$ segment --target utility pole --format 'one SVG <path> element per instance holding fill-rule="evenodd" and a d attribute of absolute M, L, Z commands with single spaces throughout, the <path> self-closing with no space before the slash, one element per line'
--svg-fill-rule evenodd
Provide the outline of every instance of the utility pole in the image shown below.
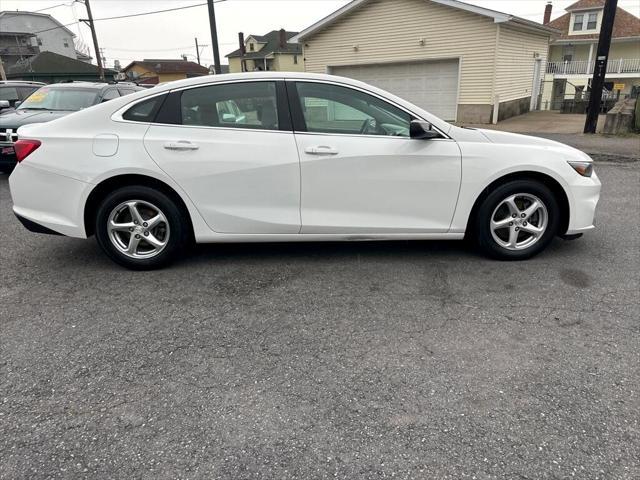
<path fill-rule="evenodd" d="M 612 34 L 617 6 L 617 0 L 606 0 L 603 13 L 603 17 L 599 37 L 596 60 L 591 84 L 591 88 L 586 120 L 584 129 L 584 133 L 596 133 L 598 119 L 602 94 L 606 73 Z"/>
<path fill-rule="evenodd" d="M 214 69 L 216 74 L 221 74 L 221 70 L 219 49 L 216 24 L 214 4 L 214 0 L 207 0 L 209 15 L 210 28 L 212 41 L 212 46 L 214 58 Z"/>
<path fill-rule="evenodd" d="M 98 44 L 98 41 L 93 18 L 90 5 L 90 0 L 83 0 L 86 7 L 88 18 L 87 20 L 81 20 L 90 26 L 91 30 L 95 53 L 98 66 L 99 76 L 102 81 L 105 81 L 105 78 L 103 64 L 101 56 L 101 51 Z"/>
<path fill-rule="evenodd" d="M 195 39 L 196 54 L 197 58 L 197 62 L 200 66 L 201 63 L 200 58 L 200 52 L 198 42 L 197 36 Z"/>

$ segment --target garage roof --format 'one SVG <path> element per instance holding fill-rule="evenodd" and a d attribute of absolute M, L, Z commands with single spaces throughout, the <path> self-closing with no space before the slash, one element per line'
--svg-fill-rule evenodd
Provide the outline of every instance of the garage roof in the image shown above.
<path fill-rule="evenodd" d="M 503 23 L 507 22 L 531 29 L 534 29 L 547 34 L 556 35 L 560 33 L 558 30 L 532 21 L 508 14 L 466 3 L 456 0 L 424 0 L 484 16 L 493 19 L 495 23 Z M 367 4 L 371 0 L 354 0 L 321 20 L 317 22 L 290 39 L 289 42 L 299 42 L 313 35 L 338 19 L 354 10 Z"/>

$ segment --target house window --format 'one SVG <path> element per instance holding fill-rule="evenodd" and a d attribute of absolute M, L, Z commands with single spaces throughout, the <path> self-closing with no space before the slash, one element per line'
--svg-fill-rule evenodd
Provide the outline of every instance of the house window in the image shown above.
<path fill-rule="evenodd" d="M 69 46 L 69 43 L 67 38 L 66 38 L 64 39 L 63 40 L 65 49 L 66 48 L 70 47 Z"/>
<path fill-rule="evenodd" d="M 253 43 L 250 43 L 249 45 L 249 49 L 250 51 L 254 51 L 255 49 L 255 47 Z"/>
<path fill-rule="evenodd" d="M 37 37 L 37 42 L 38 46 L 42 46 L 43 44 L 42 39 L 39 37 Z"/>
<path fill-rule="evenodd" d="M 583 30 L 584 15 L 582 14 L 576 14 L 574 18 L 574 22 L 573 29 L 575 31 L 579 31 Z"/>
<path fill-rule="evenodd" d="M 591 13 L 588 15 L 587 30 L 595 30 L 597 26 L 598 13 Z"/>
<path fill-rule="evenodd" d="M 298 58 L 296 54 L 293 59 L 293 63 L 297 65 L 298 63 Z"/>

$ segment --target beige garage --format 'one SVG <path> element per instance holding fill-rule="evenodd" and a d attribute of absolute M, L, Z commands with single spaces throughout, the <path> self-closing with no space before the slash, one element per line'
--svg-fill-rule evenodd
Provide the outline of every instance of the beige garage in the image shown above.
<path fill-rule="evenodd" d="M 360 80 L 393 93 L 427 110 L 443 119 L 452 121 L 456 119 L 458 88 L 459 62 L 455 60 L 416 62 L 409 62 L 382 64 L 330 67 L 330 73 Z"/>
<path fill-rule="evenodd" d="M 366 81 L 398 95 L 445 119 L 463 123 L 470 122 L 487 123 L 528 111 L 531 105 L 536 105 L 540 90 L 540 66 L 545 65 L 550 41 L 559 31 L 526 19 L 453 0 L 355 0 L 306 29 L 290 40 L 303 44 L 306 72 L 333 73 Z"/>

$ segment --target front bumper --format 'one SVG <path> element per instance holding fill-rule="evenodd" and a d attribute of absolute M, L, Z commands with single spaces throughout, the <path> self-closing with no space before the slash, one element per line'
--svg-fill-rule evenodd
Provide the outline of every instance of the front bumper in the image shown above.
<path fill-rule="evenodd" d="M 92 187 L 90 184 L 29 165 L 28 160 L 17 165 L 9 179 L 9 185 L 14 206 L 13 211 L 27 228 L 46 229 L 47 233 L 53 232 L 71 237 L 86 238 L 84 223 L 84 206 L 86 198 Z"/>
<path fill-rule="evenodd" d="M 597 204 L 599 200 L 601 188 L 601 184 L 595 172 L 591 177 L 579 177 L 570 187 L 570 219 L 567 231 L 563 234 L 569 236 L 587 232 L 595 228 L 595 215 Z"/>

